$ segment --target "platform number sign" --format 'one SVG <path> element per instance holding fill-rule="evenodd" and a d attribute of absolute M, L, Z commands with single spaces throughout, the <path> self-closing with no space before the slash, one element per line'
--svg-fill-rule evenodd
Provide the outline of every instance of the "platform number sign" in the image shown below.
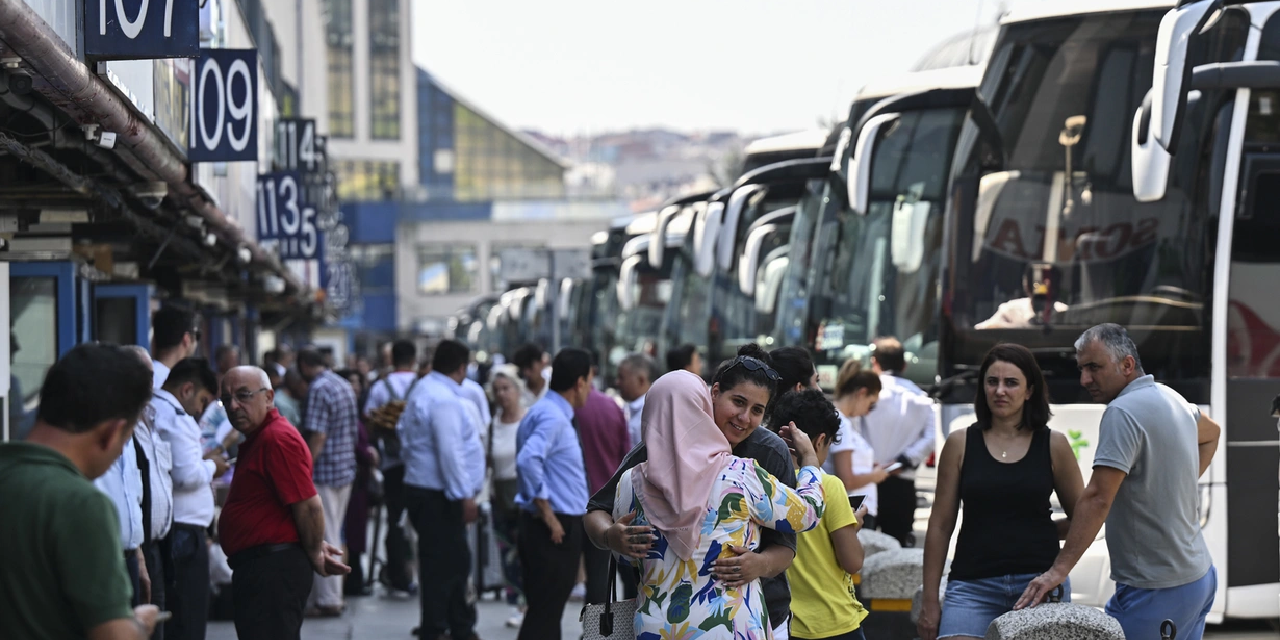
<path fill-rule="evenodd" d="M 194 89 L 191 100 L 190 129 L 188 159 L 194 162 L 256 161 L 258 157 L 258 136 L 257 127 L 258 99 L 257 51 L 253 49 L 202 49 L 194 70 Z"/>
<path fill-rule="evenodd" d="M 283 171 L 297 171 L 310 174 L 318 171 L 324 151 L 318 149 L 318 140 L 314 119 L 283 119 L 276 122 L 275 138 L 277 167 Z"/>
<path fill-rule="evenodd" d="M 280 259 L 316 259 L 320 247 L 320 239 L 316 223 L 316 210 L 304 201 L 301 179 L 297 172 L 276 172 L 258 176 L 257 186 L 257 227 L 259 243 L 265 245 L 277 245 Z"/>
<path fill-rule="evenodd" d="M 85 0 L 83 31 L 85 54 L 91 58 L 124 60 L 167 58 L 194 58 L 200 54 L 199 38 L 200 4 L 197 0 Z"/>

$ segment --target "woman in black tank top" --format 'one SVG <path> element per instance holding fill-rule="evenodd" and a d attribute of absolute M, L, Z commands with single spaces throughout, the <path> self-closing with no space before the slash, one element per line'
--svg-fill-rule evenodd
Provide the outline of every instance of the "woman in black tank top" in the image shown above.
<path fill-rule="evenodd" d="M 1030 581 L 1053 565 L 1076 503 L 1083 490 L 1083 480 L 1068 438 L 1047 428 L 1050 412 L 1044 376 L 1030 350 L 1016 344 L 999 344 L 986 355 L 980 370 L 981 385 L 975 400 L 976 424 L 948 435 L 938 466 L 938 483 L 925 542 L 923 608 L 917 628 L 921 640 L 944 638 L 982 638 L 991 622 L 1011 609 Z M 950 542 L 962 503 L 965 515 L 947 585 L 946 608 L 942 608 L 939 587 Z M 1050 500 L 1055 491 L 1069 519 L 1054 522 Z"/>

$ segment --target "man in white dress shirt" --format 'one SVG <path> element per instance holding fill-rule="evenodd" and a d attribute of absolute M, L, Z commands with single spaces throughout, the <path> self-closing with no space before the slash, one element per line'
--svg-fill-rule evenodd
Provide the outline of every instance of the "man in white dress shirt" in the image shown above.
<path fill-rule="evenodd" d="M 641 418 L 648 390 L 659 375 L 657 364 L 649 355 L 642 353 L 631 353 L 618 365 L 617 382 L 619 393 L 626 404 L 624 408 L 627 416 L 631 447 L 635 447 L 641 440 Z"/>
<path fill-rule="evenodd" d="M 156 401 L 152 405 L 156 410 L 155 423 L 160 437 L 171 446 L 174 501 L 174 522 L 165 546 L 168 564 L 166 597 L 174 618 L 167 623 L 166 632 L 170 638 L 204 640 L 210 586 L 207 533 L 214 516 L 214 499 L 211 482 L 228 471 L 227 461 L 217 452 L 204 453 L 201 443 L 201 431 L 193 416 L 202 414 L 213 399 L 217 389 L 217 380 L 205 359 L 187 358 L 176 363 L 161 389 L 155 392 Z"/>
<path fill-rule="evenodd" d="M 160 389 L 170 373 L 171 368 L 179 361 L 195 354 L 200 340 L 200 331 L 196 326 L 195 314 L 188 310 L 172 306 L 164 306 L 152 316 L 153 340 L 153 370 L 154 376 L 153 389 Z"/>
<path fill-rule="evenodd" d="M 150 603 L 166 611 L 165 574 L 162 548 L 172 525 L 173 517 L 172 460 L 170 445 L 160 438 L 155 426 L 156 408 L 151 405 L 157 401 L 154 395 L 134 430 L 133 438 L 139 471 L 144 478 L 142 512 L 143 530 L 145 538 L 140 548 L 142 553 L 140 565 L 148 576 L 150 589 Z M 152 357 L 142 346 L 128 346 L 151 371 L 152 367 Z M 151 640 L 164 640 L 164 624 L 157 624 Z"/>

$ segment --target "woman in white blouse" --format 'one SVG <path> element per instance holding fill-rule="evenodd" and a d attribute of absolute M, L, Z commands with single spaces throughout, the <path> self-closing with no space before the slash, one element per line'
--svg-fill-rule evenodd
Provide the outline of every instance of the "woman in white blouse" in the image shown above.
<path fill-rule="evenodd" d="M 520 582 L 520 566 L 515 543 L 519 509 L 516 505 L 517 479 L 516 461 L 518 428 L 527 411 L 521 402 L 522 383 L 514 365 L 499 365 L 492 369 L 489 387 L 496 406 L 486 439 L 488 467 L 492 472 L 492 484 L 491 505 L 494 517 L 494 527 L 503 561 L 503 570 L 507 583 L 507 601 L 513 606 L 519 606 L 521 601 Z M 518 608 L 507 624 L 518 628 L 522 620 Z"/>
<path fill-rule="evenodd" d="M 850 497 L 865 496 L 863 504 L 867 507 L 867 515 L 863 520 L 863 528 L 873 529 L 878 508 L 877 485 L 889 475 L 874 463 L 874 451 L 857 428 L 856 421 L 869 413 L 877 401 L 881 388 L 879 376 L 869 369 L 863 369 L 859 361 L 852 359 L 843 364 L 839 371 L 835 392 L 835 404 L 841 418 L 839 437 L 831 448 L 824 467 L 825 472 L 838 476 L 843 482 Z"/>

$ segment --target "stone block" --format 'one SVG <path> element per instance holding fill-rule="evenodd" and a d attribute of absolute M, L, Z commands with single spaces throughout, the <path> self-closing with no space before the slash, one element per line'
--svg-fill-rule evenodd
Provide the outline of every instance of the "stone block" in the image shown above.
<path fill-rule="evenodd" d="M 878 531 L 863 529 L 858 532 L 858 537 L 864 549 L 864 557 L 868 559 L 875 555 L 885 551 L 893 550 L 901 548 L 901 544 L 893 537 Z"/>
<path fill-rule="evenodd" d="M 863 565 L 862 573 L 861 597 L 871 600 L 881 599 L 910 601 L 918 587 L 922 584 L 923 550 L 909 548 L 885 551 L 866 558 Z"/>
<path fill-rule="evenodd" d="M 918 622 L 922 607 L 923 585 L 917 587 L 915 594 L 912 599 L 911 618 L 913 623 Z M 939 588 L 940 600 L 940 606 L 945 608 L 945 596 L 948 580 L 945 574 L 941 579 Z"/>
<path fill-rule="evenodd" d="M 1118 621 L 1099 610 L 1085 605 L 1062 603 L 1047 603 L 1023 610 L 1009 612 L 996 619 L 987 630 L 984 640 L 1125 640 L 1124 632 Z"/>

